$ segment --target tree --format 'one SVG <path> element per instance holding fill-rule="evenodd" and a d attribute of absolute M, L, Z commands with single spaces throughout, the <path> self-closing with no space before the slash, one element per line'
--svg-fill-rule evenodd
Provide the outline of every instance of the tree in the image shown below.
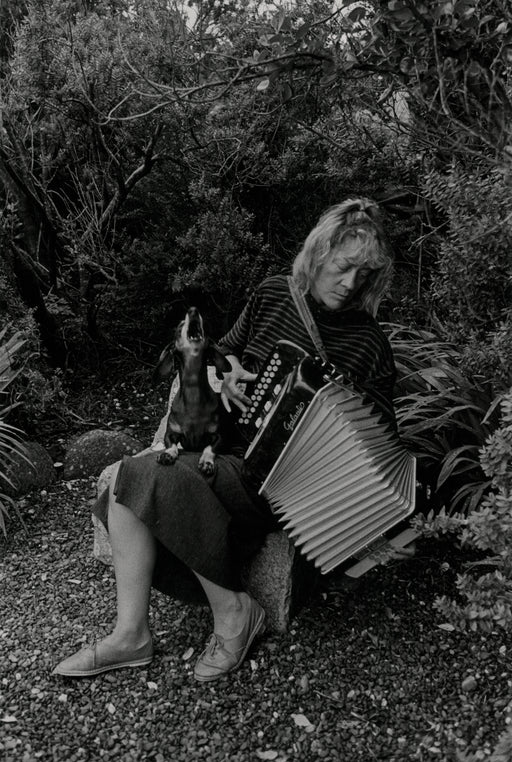
<path fill-rule="evenodd" d="M 116 282 L 123 259 L 112 248 L 118 233 L 119 214 L 136 187 L 160 158 L 156 149 L 163 125 L 155 118 L 140 119 L 135 126 L 103 124 L 105 115 L 130 83 L 130 72 L 125 65 L 123 45 L 141 45 L 137 28 L 120 13 L 78 12 L 69 6 L 42 2 L 30 5 L 27 15 L 18 27 L 8 70 L 2 81 L 2 131 L 0 137 L 0 177 L 8 196 L 16 201 L 22 229 L 6 254 L 17 277 L 20 291 L 28 306 L 35 308 L 50 353 L 57 364 L 63 364 L 67 352 L 66 337 L 56 315 L 69 309 L 76 315 L 84 315 L 89 333 L 97 337 L 95 288 L 99 281 Z"/>

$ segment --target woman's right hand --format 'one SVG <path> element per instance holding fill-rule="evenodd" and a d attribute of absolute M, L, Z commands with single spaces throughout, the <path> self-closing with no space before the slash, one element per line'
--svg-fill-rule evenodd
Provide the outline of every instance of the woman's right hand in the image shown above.
<path fill-rule="evenodd" d="M 246 412 L 247 407 L 251 404 L 250 398 L 245 395 L 245 383 L 256 379 L 257 375 L 244 369 L 236 356 L 228 354 L 227 359 L 231 364 L 232 368 L 229 373 L 225 373 L 221 388 L 221 398 L 224 406 L 228 412 L 231 412 L 231 403 L 237 406 L 242 412 Z"/>

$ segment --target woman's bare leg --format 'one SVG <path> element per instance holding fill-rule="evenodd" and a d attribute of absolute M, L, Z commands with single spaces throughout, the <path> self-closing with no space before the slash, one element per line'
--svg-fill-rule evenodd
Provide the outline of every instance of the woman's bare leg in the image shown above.
<path fill-rule="evenodd" d="M 113 631 L 103 642 L 113 646 L 130 650 L 147 642 L 150 638 L 148 618 L 152 576 L 156 555 L 156 547 L 155 540 L 150 531 L 133 513 L 129 508 L 117 502 L 111 488 L 115 483 L 117 472 L 116 470 L 111 479 L 109 502 L 108 525 L 117 589 L 117 620 Z"/>
<path fill-rule="evenodd" d="M 228 590 L 216 584 L 194 572 L 200 583 L 207 597 L 214 618 L 214 632 L 224 638 L 229 639 L 239 635 L 246 621 L 251 604 L 251 598 L 247 593 Z"/>
<path fill-rule="evenodd" d="M 147 665 L 151 661 L 153 652 L 148 619 L 152 574 L 156 555 L 155 541 L 148 529 L 126 506 L 117 502 L 110 487 L 108 520 L 117 590 L 117 619 L 113 631 L 103 639 L 78 651 L 62 661 L 54 668 L 53 674 L 75 677 L 86 677 L 122 667 Z M 110 482 L 114 485 L 117 474 L 116 469 Z"/>
<path fill-rule="evenodd" d="M 196 680 L 203 682 L 215 680 L 236 669 L 242 664 L 254 639 L 264 631 L 265 613 L 258 603 L 245 592 L 236 592 L 225 589 L 195 573 L 205 592 L 212 610 L 214 621 L 214 632 L 205 649 L 197 659 L 194 669 L 194 676 Z"/>

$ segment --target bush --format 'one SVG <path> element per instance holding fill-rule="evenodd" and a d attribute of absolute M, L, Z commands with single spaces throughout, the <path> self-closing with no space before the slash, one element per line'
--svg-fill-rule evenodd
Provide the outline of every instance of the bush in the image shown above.
<path fill-rule="evenodd" d="M 428 173 L 425 180 L 424 192 L 440 216 L 442 231 L 438 263 L 433 280 L 433 297 L 437 316 L 441 320 L 452 340 L 465 343 L 476 338 L 486 341 L 490 332 L 494 332 L 503 319 L 506 310 L 510 308 L 510 287 L 509 283 L 510 251 L 512 243 L 512 227 L 510 219 L 510 192 L 508 180 L 501 170 L 478 166 L 470 172 L 455 165 L 445 174 L 435 171 Z"/>
<path fill-rule="evenodd" d="M 485 377 L 463 372 L 464 350 L 449 342 L 443 341 L 431 332 L 406 328 L 395 324 L 388 324 L 387 329 L 394 353 L 398 372 L 395 399 L 398 425 L 404 444 L 417 456 L 419 481 L 434 492 L 438 506 L 445 506 L 449 514 L 458 508 L 467 511 L 476 508 L 489 484 L 479 462 L 478 452 L 498 423 L 493 385 Z"/>
<path fill-rule="evenodd" d="M 501 425 L 487 440 L 485 445 L 480 451 L 480 462 L 483 471 L 490 480 L 490 490 L 476 510 L 470 511 L 468 515 L 460 513 L 449 516 L 442 512 L 439 516 L 416 517 L 414 524 L 424 535 L 437 537 L 441 534 L 451 533 L 458 537 L 462 545 L 480 552 L 484 557 L 468 564 L 468 571 L 458 576 L 456 584 L 459 595 L 458 601 L 445 596 L 436 599 L 435 606 L 454 627 L 489 632 L 497 627 L 510 628 L 512 624 L 512 388 L 501 400 Z M 479 576 L 474 573 L 483 567 L 493 569 Z"/>
<path fill-rule="evenodd" d="M 17 454 L 27 460 L 21 439 L 21 432 L 5 422 L 5 416 L 13 406 L 4 404 L 7 388 L 20 372 L 14 367 L 13 358 L 26 343 L 20 333 L 14 333 L 10 338 L 6 340 L 8 326 L 0 332 L 0 400 L 2 404 L 0 408 L 0 477 L 12 485 L 7 475 Z M 0 492 L 0 527 L 6 535 L 6 519 L 9 515 L 9 509 L 13 508 L 22 522 L 21 516 L 13 499 Z"/>

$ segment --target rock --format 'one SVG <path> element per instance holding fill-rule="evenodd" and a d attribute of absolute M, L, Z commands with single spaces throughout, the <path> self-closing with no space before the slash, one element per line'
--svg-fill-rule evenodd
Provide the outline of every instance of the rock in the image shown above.
<path fill-rule="evenodd" d="M 93 550 L 93 555 L 97 560 L 106 565 L 112 565 L 112 552 L 108 533 L 105 527 L 99 519 L 93 514 L 91 514 L 92 521 L 94 529 Z"/>
<path fill-rule="evenodd" d="M 318 576 L 310 566 L 294 547 L 283 530 L 276 530 L 267 535 L 264 545 L 243 571 L 244 582 L 247 590 L 255 597 L 265 610 L 267 629 L 272 632 L 285 632 L 293 615 L 301 608 L 312 593 L 318 582 Z"/>
<path fill-rule="evenodd" d="M 463 691 L 467 693 L 472 691 L 476 689 L 477 685 L 477 681 L 475 677 L 471 675 L 467 676 L 462 682 L 461 687 Z"/>
<path fill-rule="evenodd" d="M 279 633 L 287 630 L 291 617 L 304 605 L 318 583 L 318 575 L 294 548 L 284 531 L 278 529 L 267 536 L 264 546 L 246 567 L 243 572 L 244 580 L 247 589 L 262 605 L 266 613 L 266 624 L 268 631 Z M 94 533 L 93 555 L 99 561 L 107 565 L 112 564 L 112 553 L 108 534 L 103 524 L 92 514 Z M 98 496 L 108 485 L 116 464 L 112 463 L 103 470 L 97 482 Z"/>
<path fill-rule="evenodd" d="M 0 476 L 0 491 L 12 497 L 24 495 L 33 489 L 46 487 L 55 481 L 57 474 L 51 457 L 42 445 L 36 442 L 29 441 L 23 443 L 29 463 L 18 454 L 13 454 L 11 463 L 5 470 L 5 476 L 12 482 L 12 486 Z"/>
<path fill-rule="evenodd" d="M 120 459 L 125 455 L 133 455 L 143 449 L 143 445 L 136 439 L 122 432 L 95 429 L 77 437 L 71 442 L 66 451 L 63 475 L 65 479 L 72 479 L 99 475 L 106 466 Z"/>

